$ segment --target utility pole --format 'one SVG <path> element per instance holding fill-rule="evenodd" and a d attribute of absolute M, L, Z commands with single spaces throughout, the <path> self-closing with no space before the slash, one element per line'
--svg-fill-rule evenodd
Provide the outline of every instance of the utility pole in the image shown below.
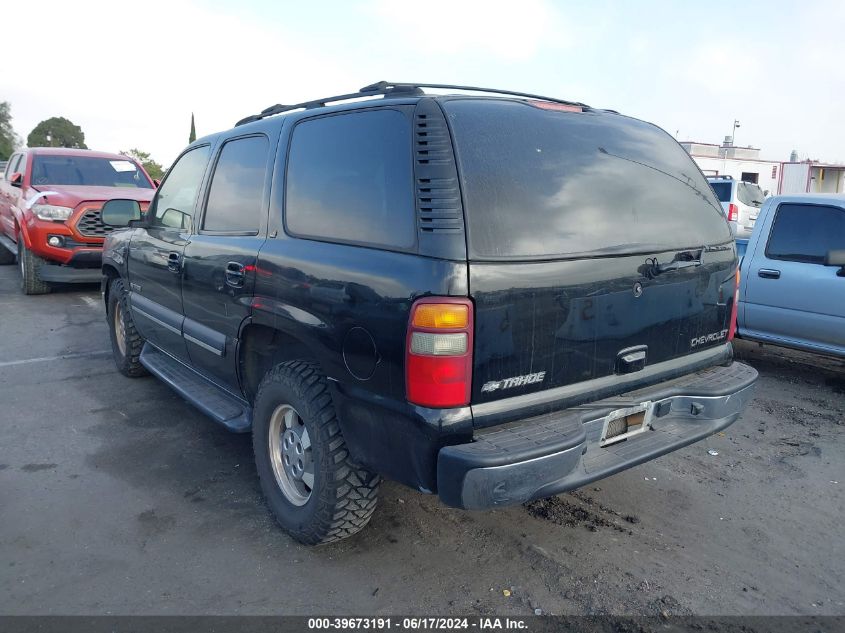
<path fill-rule="evenodd" d="M 735 134 L 735 130 L 740 127 L 740 123 L 739 121 L 735 119 L 733 123 L 731 138 L 731 142 L 734 147 L 736 147 Z"/>

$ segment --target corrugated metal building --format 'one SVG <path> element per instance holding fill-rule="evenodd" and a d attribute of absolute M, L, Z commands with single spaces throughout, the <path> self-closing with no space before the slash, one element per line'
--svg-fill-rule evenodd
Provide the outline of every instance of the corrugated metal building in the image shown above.
<path fill-rule="evenodd" d="M 840 193 L 845 192 L 845 165 L 825 164 L 813 161 L 787 162 L 782 165 L 782 176 L 779 189 L 779 193 Z"/>

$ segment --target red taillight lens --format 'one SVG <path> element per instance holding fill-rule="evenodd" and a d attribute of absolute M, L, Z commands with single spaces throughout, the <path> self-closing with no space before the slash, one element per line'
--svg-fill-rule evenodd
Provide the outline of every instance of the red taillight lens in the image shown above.
<path fill-rule="evenodd" d="M 540 100 L 529 100 L 528 103 L 533 106 L 539 108 L 549 110 L 569 112 L 583 112 L 583 107 L 578 105 L 544 101 Z"/>
<path fill-rule="evenodd" d="M 473 313 L 472 303 L 467 299 L 445 298 L 424 298 L 412 305 L 406 342 L 406 380 L 407 398 L 411 403 L 434 408 L 448 408 L 468 405 L 470 400 L 472 369 Z"/>
<path fill-rule="evenodd" d="M 728 220 L 732 222 L 738 220 L 738 205 L 731 203 L 728 210 Z"/>
<path fill-rule="evenodd" d="M 730 322 L 728 336 L 728 341 L 732 341 L 735 336 L 737 328 L 738 307 L 738 303 L 740 291 L 740 284 L 741 274 L 739 269 L 736 270 L 736 284 L 733 303 L 730 316 Z"/>

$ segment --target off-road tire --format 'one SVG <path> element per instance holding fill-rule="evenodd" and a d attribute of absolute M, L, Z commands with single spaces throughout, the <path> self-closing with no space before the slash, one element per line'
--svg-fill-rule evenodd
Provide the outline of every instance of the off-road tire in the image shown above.
<path fill-rule="evenodd" d="M 21 274 L 21 288 L 25 295 L 33 295 L 46 294 L 50 292 L 51 286 L 39 278 L 39 272 L 44 260 L 34 254 L 26 248 L 22 236 L 19 236 L 18 247 L 18 261 Z"/>
<path fill-rule="evenodd" d="M 109 288 L 107 314 L 114 361 L 119 372 L 128 377 L 138 377 L 145 376 L 149 373 L 139 360 L 144 340 L 138 332 L 131 315 L 128 304 L 128 296 L 125 290 L 124 281 L 118 278 L 111 281 Z M 120 308 L 123 319 L 123 338 L 125 353 L 120 348 L 118 341 L 120 334 L 116 325 L 116 312 Z"/>
<path fill-rule="evenodd" d="M 4 246 L 0 244 L 0 265 L 5 265 L 14 264 L 16 261 L 16 257 L 15 253 L 9 250 Z"/>
<path fill-rule="evenodd" d="M 323 544 L 347 538 L 365 527 L 376 507 L 380 477 L 357 464 L 351 459 L 338 422 L 325 375 L 312 362 L 290 361 L 278 365 L 267 373 L 259 387 L 254 406 L 253 444 L 258 475 L 268 505 L 279 525 L 299 542 L 309 545 Z M 298 506 L 288 500 L 277 482 L 270 456 L 270 419 L 281 404 L 293 407 L 308 430 L 315 472 L 314 484 L 307 502 Z"/>

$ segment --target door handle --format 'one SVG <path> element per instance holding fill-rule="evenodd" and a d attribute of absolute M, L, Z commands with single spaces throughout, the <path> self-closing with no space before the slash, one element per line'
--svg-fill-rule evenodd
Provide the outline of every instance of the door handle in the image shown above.
<path fill-rule="evenodd" d="M 181 254 L 177 252 L 169 252 L 167 262 L 167 267 L 171 272 L 178 273 L 181 271 Z"/>
<path fill-rule="evenodd" d="M 244 285 L 245 273 L 245 266 L 238 262 L 228 262 L 225 271 L 226 283 L 231 286 L 236 287 L 241 287 Z"/>
<path fill-rule="evenodd" d="M 779 279 L 781 274 L 780 270 L 770 269 L 766 269 L 762 268 L 758 270 L 758 276 L 762 278 L 771 279 Z"/>

